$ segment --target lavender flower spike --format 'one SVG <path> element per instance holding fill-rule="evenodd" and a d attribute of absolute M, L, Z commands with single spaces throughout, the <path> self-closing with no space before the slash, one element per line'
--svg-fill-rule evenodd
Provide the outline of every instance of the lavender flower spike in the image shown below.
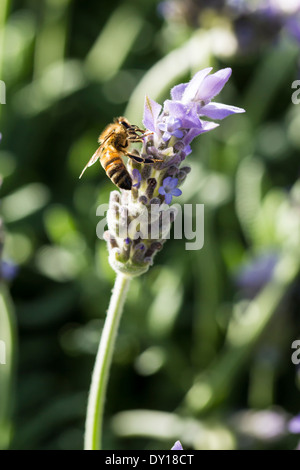
<path fill-rule="evenodd" d="M 191 168 L 181 164 L 191 152 L 191 142 L 196 136 L 216 128 L 219 124 L 205 119 L 222 120 L 231 114 L 244 113 L 241 108 L 212 101 L 220 92 L 231 76 L 231 68 L 226 68 L 210 75 L 212 68 L 207 68 L 196 73 L 189 83 L 185 83 L 175 86 L 171 91 L 171 99 L 166 100 L 162 106 L 148 97 L 145 100 L 143 124 L 149 132 L 144 138 L 140 156 L 148 162 L 145 164 L 129 159 L 128 168 L 134 183 L 131 191 L 121 190 L 121 193 L 114 191 L 111 196 L 108 214 L 108 232 L 104 235 L 108 243 L 110 264 L 115 271 L 130 276 L 139 275 L 148 270 L 157 252 L 161 250 L 175 216 L 174 211 L 170 206 L 173 198 L 181 195 L 180 188 Z"/>

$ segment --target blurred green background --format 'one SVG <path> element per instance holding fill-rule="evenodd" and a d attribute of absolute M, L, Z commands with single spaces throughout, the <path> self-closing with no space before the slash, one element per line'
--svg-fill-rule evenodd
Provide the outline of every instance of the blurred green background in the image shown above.
<path fill-rule="evenodd" d="M 15 449 L 82 449 L 86 400 L 94 361 L 114 278 L 107 259 L 106 243 L 96 238 L 96 206 L 107 202 L 113 185 L 97 164 L 78 181 L 80 172 L 97 147 L 97 135 L 112 118 L 123 114 L 140 126 L 145 93 L 159 101 L 167 98 L 172 85 L 189 80 L 193 72 L 211 64 L 215 69 L 231 66 L 234 74 L 218 100 L 246 108 L 246 115 L 230 117 L 216 130 L 195 140 L 187 163 L 192 166 L 180 203 L 205 203 L 205 245 L 201 251 L 185 251 L 184 240 L 169 240 L 148 273 L 132 282 L 119 333 L 106 403 L 104 449 L 169 449 L 178 438 L 187 449 L 294 449 L 298 438 L 287 431 L 287 419 L 300 412 L 300 374 L 291 360 L 291 343 L 299 337 L 300 281 L 299 277 L 300 199 L 300 106 L 291 104 L 292 82 L 298 78 L 298 44 L 284 33 L 247 52 L 239 50 L 229 29 L 221 20 L 204 27 L 162 15 L 161 5 L 155 0 L 93 1 L 67 0 L 0 0 L 0 79 L 6 81 L 6 104 L 0 107 L 1 134 L 0 171 L 4 181 L 1 191 L 1 212 L 6 228 L 4 258 L 19 265 L 19 273 L 10 286 L 15 312 L 17 337 L 11 339 L 11 329 L 1 326 L 0 339 L 14 343 L 8 361 L 15 360 L 16 367 L 0 366 L 0 390 L 2 406 L 0 413 L 0 446 Z M 11 309 L 1 305 L 2 322 L 14 320 Z"/>

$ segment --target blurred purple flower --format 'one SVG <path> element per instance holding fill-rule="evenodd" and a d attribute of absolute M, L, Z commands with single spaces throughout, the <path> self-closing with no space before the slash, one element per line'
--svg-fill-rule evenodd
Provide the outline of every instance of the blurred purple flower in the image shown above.
<path fill-rule="evenodd" d="M 274 252 L 270 252 L 268 253 L 264 253 L 253 260 L 247 265 L 241 268 L 238 273 L 236 277 L 236 281 L 237 285 L 243 289 L 250 297 L 255 295 L 262 287 L 270 281 L 273 275 L 274 270 L 278 260 L 278 255 Z"/>
<path fill-rule="evenodd" d="M 288 429 L 290 433 L 296 434 L 300 434 L 300 414 L 298 414 L 298 415 L 294 417 L 289 421 L 288 425 Z"/>
<path fill-rule="evenodd" d="M 5 236 L 4 231 L 2 219 L 0 219 L 0 281 L 3 280 L 9 281 L 13 280 L 16 275 L 17 275 L 18 269 L 18 268 L 14 263 L 2 260 L 2 255 L 4 244 L 4 240 Z M 0 176 L 0 189 L 2 184 L 2 179 Z M 2 135 L 0 132 L 0 142 L 2 139 Z"/>
<path fill-rule="evenodd" d="M 223 17 L 226 24 L 231 23 L 232 29 L 236 37 L 239 48 L 239 52 L 246 53 L 259 52 L 263 46 L 269 43 L 277 44 L 281 31 L 286 31 L 290 36 L 300 42 L 300 3 L 296 1 L 290 2 L 283 0 L 262 0 L 258 2 L 252 2 L 248 0 L 217 0 L 208 2 L 203 0 L 169 0 L 160 4 L 160 13 L 165 17 L 166 21 L 177 22 L 186 22 L 191 26 L 195 28 L 214 28 L 214 15 L 218 18 Z"/>
<path fill-rule="evenodd" d="M 183 448 L 179 440 L 177 441 L 176 441 L 174 445 L 171 449 L 172 450 L 183 450 Z"/>
<path fill-rule="evenodd" d="M 12 281 L 16 276 L 18 274 L 19 268 L 17 265 L 11 262 L 6 261 L 2 261 L 0 267 L 0 278 L 5 280 L 8 281 Z"/>
<path fill-rule="evenodd" d="M 170 204 L 173 196 L 180 196 L 182 193 L 182 191 L 176 187 L 178 183 L 178 178 L 177 178 L 168 177 L 163 180 L 163 184 L 159 189 L 159 194 L 164 195 L 166 204 Z"/>
<path fill-rule="evenodd" d="M 298 13 L 298 16 L 294 17 L 288 19 L 285 24 L 286 28 L 290 35 L 294 38 L 300 43 L 300 17 Z"/>

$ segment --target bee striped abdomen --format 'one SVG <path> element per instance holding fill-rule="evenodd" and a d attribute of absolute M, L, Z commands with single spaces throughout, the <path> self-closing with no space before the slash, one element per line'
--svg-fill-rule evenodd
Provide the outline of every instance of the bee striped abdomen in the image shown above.
<path fill-rule="evenodd" d="M 107 175 L 115 185 L 121 189 L 130 190 L 132 186 L 132 179 L 125 166 L 122 159 L 113 147 L 109 147 L 103 151 L 100 160 L 101 164 L 105 170 Z"/>

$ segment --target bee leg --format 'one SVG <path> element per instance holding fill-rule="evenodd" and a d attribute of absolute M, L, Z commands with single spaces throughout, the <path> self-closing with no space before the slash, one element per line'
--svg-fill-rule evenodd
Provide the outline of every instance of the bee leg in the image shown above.
<path fill-rule="evenodd" d="M 150 157 L 145 157 L 147 158 L 143 158 L 143 163 L 149 164 L 153 164 L 159 162 L 163 162 L 163 160 Z"/>
<path fill-rule="evenodd" d="M 127 139 L 131 142 L 142 142 L 142 140 L 140 136 L 129 136 Z"/>
<path fill-rule="evenodd" d="M 143 138 L 145 136 L 149 136 L 155 134 L 151 131 L 148 131 L 144 129 L 142 129 L 135 127 L 137 128 L 133 128 L 133 130 L 136 134 L 138 132 L 142 134 Z"/>
<path fill-rule="evenodd" d="M 125 155 L 133 160 L 138 163 L 143 163 L 144 159 L 139 156 L 135 154 L 125 153 Z"/>
<path fill-rule="evenodd" d="M 125 155 L 138 163 L 150 164 L 154 164 L 156 162 L 162 162 L 163 160 L 151 158 L 150 157 L 146 157 L 144 158 L 139 155 L 127 153 Z"/>

